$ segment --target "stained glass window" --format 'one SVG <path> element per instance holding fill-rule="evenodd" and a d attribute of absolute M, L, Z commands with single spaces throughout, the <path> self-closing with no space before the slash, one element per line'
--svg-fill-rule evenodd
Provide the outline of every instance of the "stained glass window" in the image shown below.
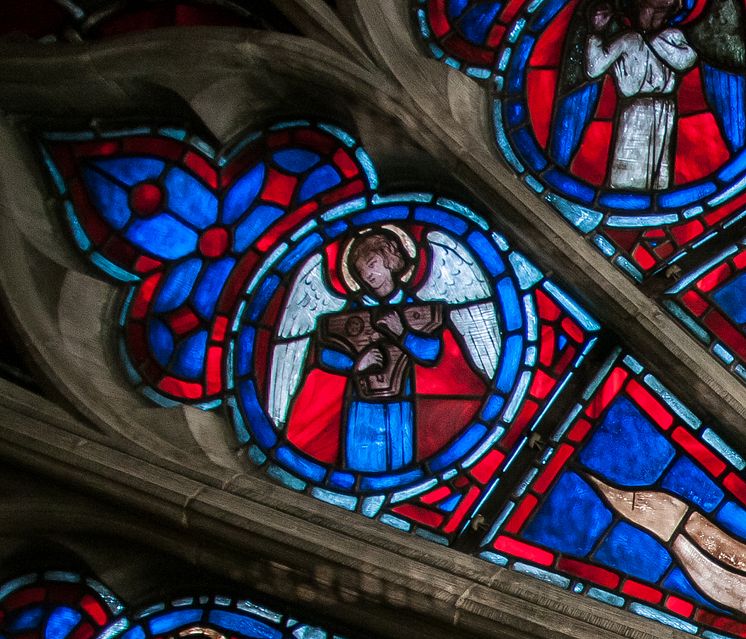
<path fill-rule="evenodd" d="M 165 405 L 181 400 L 210 410 L 224 402 L 240 443 L 246 445 L 250 460 L 290 487 L 405 530 L 412 529 L 446 543 L 457 535 L 538 425 L 595 340 L 598 325 L 584 310 L 490 227 L 484 218 L 460 203 L 425 192 L 380 195 L 374 164 L 354 138 L 334 125 L 284 121 L 220 154 L 186 131 L 169 129 L 45 136 L 44 150 L 73 238 L 96 267 L 128 284 L 130 292 L 120 315 L 121 353 L 130 377 L 147 396 Z"/>
<path fill-rule="evenodd" d="M 701 247 L 727 229 L 740 228 L 746 207 L 744 187 L 746 110 L 744 106 L 746 50 L 742 5 L 728 0 L 703 0 L 665 4 L 651 20 L 648 3 L 596 2 L 572 0 L 517 1 L 504 3 L 461 0 L 421 0 L 413 4 L 418 29 L 431 54 L 474 77 L 484 79 L 492 97 L 495 142 L 506 162 L 523 181 L 591 241 L 601 253 L 640 284 L 683 258 L 707 261 Z"/>
<path fill-rule="evenodd" d="M 234 598 L 218 595 L 184 596 L 169 602 L 154 602 L 138 610 L 129 610 L 104 586 L 96 580 L 66 571 L 50 571 L 22 576 L 0 584 L 0 634 L 15 639 L 282 639 L 340 639 L 339 635 L 321 627 L 302 622 L 293 616 L 244 598 Z"/>
<path fill-rule="evenodd" d="M 744 612 L 744 553 L 746 549 L 746 461 L 633 357 L 615 352 L 549 440 L 546 450 L 520 483 L 514 499 L 508 501 L 482 542 L 481 557 L 692 634 L 714 637 L 713 628 L 746 637 L 746 624 L 737 620 Z"/>

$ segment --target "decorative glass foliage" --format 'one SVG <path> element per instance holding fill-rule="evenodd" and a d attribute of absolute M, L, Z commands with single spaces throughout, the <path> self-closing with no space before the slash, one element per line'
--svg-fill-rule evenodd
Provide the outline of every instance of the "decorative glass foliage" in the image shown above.
<path fill-rule="evenodd" d="M 122 605 L 108 589 L 95 580 L 73 573 L 61 571 L 28 574 L 9 581 L 0 586 L 0 633 L 9 639 L 91 639 L 99 636 L 103 631 L 123 609 Z"/>
<path fill-rule="evenodd" d="M 746 624 L 736 620 L 744 611 L 746 532 L 746 461 L 666 389 L 632 357 L 614 354 L 552 436 L 544 453 L 528 473 L 484 539 L 482 557 L 517 570 L 693 634 L 714 637 L 709 627 L 746 637 Z"/>
<path fill-rule="evenodd" d="M 257 604 L 250 600 L 218 596 L 181 597 L 169 603 L 157 602 L 138 611 L 128 611 L 105 586 L 92 579 L 68 572 L 51 571 L 43 574 L 25 575 L 0 585 L 0 633 L 3 637 L 25 639 L 255 639 L 340 639 L 338 635 L 320 627 L 306 624 L 291 616 Z"/>
<path fill-rule="evenodd" d="M 729 366 L 741 378 L 746 380 L 746 287 L 746 244 L 742 241 L 729 247 L 704 265 L 683 277 L 676 285 L 667 291 L 668 298 L 664 302 L 671 312 L 695 334 L 725 364 Z"/>
<path fill-rule="evenodd" d="M 288 486 L 403 529 L 417 528 L 445 543 L 454 538 L 540 421 L 592 344 L 599 325 L 489 226 L 486 220 L 459 203 L 427 193 L 376 194 L 378 179 L 368 154 L 347 133 L 329 125 L 287 121 L 218 154 L 196 137 L 171 129 L 45 136 L 44 152 L 74 238 L 93 264 L 131 287 L 121 315 L 121 352 L 131 377 L 149 397 L 164 404 L 179 400 L 211 409 L 225 400 L 239 441 L 247 445 L 250 458 Z"/>

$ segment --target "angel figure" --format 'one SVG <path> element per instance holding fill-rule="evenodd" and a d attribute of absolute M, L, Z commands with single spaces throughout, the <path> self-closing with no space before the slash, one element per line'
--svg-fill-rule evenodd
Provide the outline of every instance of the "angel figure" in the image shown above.
<path fill-rule="evenodd" d="M 327 283 L 322 254 L 310 257 L 295 276 L 277 332 L 272 358 L 268 398 L 268 412 L 278 430 L 286 427 L 296 396 L 311 365 L 346 379 L 341 408 L 341 465 L 346 469 L 368 472 L 399 470 L 411 464 L 416 458 L 415 409 L 415 366 L 433 367 L 442 356 L 444 328 L 451 326 L 462 339 L 471 367 L 487 382 L 495 375 L 500 345 L 495 307 L 483 272 L 466 248 L 439 230 L 427 233 L 431 270 L 426 280 L 415 292 L 407 289 L 417 265 L 415 243 L 403 229 L 386 225 L 366 230 L 347 242 L 339 267 L 351 298 L 338 297 Z M 307 356 L 312 349 L 316 357 Z"/>
<path fill-rule="evenodd" d="M 560 74 L 549 145 L 550 154 L 562 167 L 569 167 L 584 141 L 584 135 L 599 103 L 602 78 L 609 74 L 616 90 L 617 104 L 606 183 L 609 188 L 641 191 L 664 190 L 671 186 L 675 168 L 678 90 L 683 77 L 699 63 L 702 85 L 697 89 L 714 116 L 724 141 L 732 154 L 744 146 L 746 52 L 743 7 L 734 0 L 698 0 L 683 10 L 679 0 L 586 0 L 581 2 L 569 25 L 564 58 Z"/>

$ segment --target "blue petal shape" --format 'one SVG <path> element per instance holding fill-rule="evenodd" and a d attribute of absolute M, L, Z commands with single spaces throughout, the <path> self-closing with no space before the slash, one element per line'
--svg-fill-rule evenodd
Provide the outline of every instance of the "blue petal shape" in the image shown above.
<path fill-rule="evenodd" d="M 469 10 L 460 22 L 460 28 L 468 40 L 477 45 L 483 45 L 499 11 L 502 5 L 499 1 L 490 3 L 480 4 Z"/>
<path fill-rule="evenodd" d="M 176 259 L 187 255 L 196 249 L 198 241 L 197 233 L 188 228 L 183 224 L 168 214 L 162 213 L 152 218 L 135 220 L 124 234 L 134 244 L 158 257 L 168 259 Z"/>
<path fill-rule="evenodd" d="M 713 603 L 699 593 L 694 587 L 682 571 L 678 568 L 674 568 L 666 578 L 663 584 L 665 587 L 693 600 L 696 602 L 703 604 L 715 610 L 719 610 Z"/>
<path fill-rule="evenodd" d="M 188 223 L 202 229 L 216 222 L 218 209 L 217 199 L 211 190 L 185 171 L 173 167 L 168 173 L 164 183 L 168 193 L 168 206 L 171 211 Z"/>
<path fill-rule="evenodd" d="M 154 311 L 158 313 L 171 311 L 182 305 L 186 300 L 191 292 L 202 265 L 202 260 L 198 258 L 193 258 L 177 265 L 166 276 L 157 295 L 154 306 Z"/>
<path fill-rule="evenodd" d="M 734 502 L 730 501 L 725 503 L 716 516 L 718 523 L 724 525 L 727 530 L 731 533 L 741 537 L 742 539 L 746 540 L 746 509 Z"/>
<path fill-rule="evenodd" d="M 267 625 L 254 619 L 247 615 L 238 614 L 226 611 L 212 610 L 209 615 L 208 622 L 223 630 L 228 630 L 241 636 L 250 637 L 258 639 L 281 639 L 283 635 L 279 630 L 274 629 Z"/>
<path fill-rule="evenodd" d="M 235 264 L 234 258 L 225 258 L 217 262 L 210 264 L 203 272 L 196 287 L 192 300 L 196 310 L 202 316 L 207 319 L 213 315 L 215 305 L 222 291 L 226 280 L 230 274 Z"/>
<path fill-rule="evenodd" d="M 114 182 L 89 167 L 85 167 L 83 171 L 83 177 L 94 205 L 108 224 L 114 229 L 119 230 L 124 226 L 130 218 L 131 212 L 129 206 L 128 193 Z"/>
<path fill-rule="evenodd" d="M 166 367 L 172 356 L 174 347 L 174 340 L 173 335 L 168 327 L 162 321 L 155 319 L 151 319 L 148 324 L 148 330 L 147 334 L 149 346 L 156 359 L 160 365 Z"/>
<path fill-rule="evenodd" d="M 681 457 L 663 478 L 662 487 L 701 507 L 706 512 L 711 512 L 722 501 L 724 494 L 722 490 L 710 480 L 706 474 L 686 457 Z"/>
<path fill-rule="evenodd" d="M 299 198 L 301 202 L 311 198 L 319 193 L 329 189 L 341 183 L 341 178 L 338 172 L 330 165 L 326 164 L 313 171 L 302 183 L 299 193 Z"/>
<path fill-rule="evenodd" d="M 601 425 L 589 442 L 580 453 L 580 461 L 590 469 L 617 483 L 627 486 L 648 486 L 658 479 L 675 455 L 673 447 L 630 401 L 623 397 L 616 400 L 608 411 Z"/>
<path fill-rule="evenodd" d="M 319 162 L 321 158 L 318 154 L 302 149 L 289 149 L 276 152 L 273 156 L 273 159 L 280 167 L 289 172 L 296 173 L 301 173 L 311 168 Z"/>
<path fill-rule="evenodd" d="M 275 221 L 284 215 L 285 211 L 276 207 L 261 205 L 256 208 L 235 230 L 234 235 L 234 245 L 233 247 L 236 252 L 243 252 Z"/>
<path fill-rule="evenodd" d="M 563 474 L 524 532 L 526 538 L 559 551 L 582 557 L 591 551 L 598 539 L 612 522 L 612 515 L 592 488 L 576 473 L 567 471 Z"/>
<path fill-rule="evenodd" d="M 82 616 L 79 612 L 71 608 L 62 606 L 53 610 L 47 621 L 44 635 L 45 639 L 65 639 L 78 623 L 81 620 Z"/>
<path fill-rule="evenodd" d="M 746 323 L 746 273 L 743 273 L 719 289 L 713 296 L 716 302 L 735 323 L 740 324 Z"/>
<path fill-rule="evenodd" d="M 94 164 L 113 177 L 128 186 L 132 186 L 140 182 L 151 180 L 156 180 L 161 174 L 165 165 L 164 161 L 141 157 L 130 157 L 128 158 L 123 158 L 103 160 L 96 160 Z"/>
<path fill-rule="evenodd" d="M 232 224 L 250 208 L 263 185 L 265 174 L 265 165 L 261 163 L 251 169 L 234 183 L 228 191 L 224 199 L 222 219 L 225 224 Z"/>
<path fill-rule="evenodd" d="M 461 14 L 468 5 L 468 0 L 448 0 L 447 7 L 447 12 L 450 19 L 453 19 L 461 15 Z"/>
<path fill-rule="evenodd" d="M 618 522 L 594 554 L 596 560 L 608 566 L 650 582 L 657 582 L 671 563 L 671 558 L 665 548 L 652 537 L 646 533 L 624 522 Z"/>
<path fill-rule="evenodd" d="M 176 349 L 171 368 L 176 374 L 185 378 L 194 379 L 199 377 L 202 373 L 205 361 L 208 333 L 203 330 L 191 336 L 180 343 Z"/>

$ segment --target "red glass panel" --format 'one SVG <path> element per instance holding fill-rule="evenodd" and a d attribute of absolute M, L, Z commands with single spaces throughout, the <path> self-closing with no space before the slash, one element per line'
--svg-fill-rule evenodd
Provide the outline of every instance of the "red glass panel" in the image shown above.
<path fill-rule="evenodd" d="M 671 229 L 671 233 L 676 242 L 681 246 L 683 246 L 697 237 L 703 232 L 704 228 L 703 224 L 698 220 L 694 220 L 687 223 L 674 226 Z"/>
<path fill-rule="evenodd" d="M 11 611 L 28 605 L 34 603 L 42 602 L 47 591 L 44 588 L 38 587 L 36 588 L 24 588 L 8 596 L 3 603 L 3 608 L 7 611 Z"/>
<path fill-rule="evenodd" d="M 722 263 L 697 282 L 697 287 L 704 292 L 708 292 L 729 278 L 731 274 L 731 266 L 727 263 Z"/>
<path fill-rule="evenodd" d="M 75 203 L 75 209 L 88 236 L 92 240 L 95 245 L 101 245 L 109 235 L 109 230 L 89 200 L 87 192 L 78 180 L 70 182 L 69 187 L 72 198 Z"/>
<path fill-rule="evenodd" d="M 709 213 L 705 214 L 704 218 L 708 225 L 714 225 L 734 212 L 739 211 L 746 206 L 746 193 L 739 194 L 740 195 L 716 210 Z"/>
<path fill-rule="evenodd" d="M 677 142 L 675 158 L 675 167 L 674 184 L 681 184 L 699 179 L 712 173 L 725 163 L 729 159 L 730 155 L 714 117 L 711 113 L 702 113 L 679 118 L 677 129 Z"/>
<path fill-rule="evenodd" d="M 574 174 L 595 185 L 600 186 L 606 178 L 613 127 L 611 122 L 598 120 L 591 122 L 588 127 L 582 143 L 571 166 L 571 170 Z"/>
<path fill-rule="evenodd" d="M 554 96 L 556 91 L 557 71 L 544 69 L 529 69 L 527 76 L 527 98 L 532 128 L 541 147 L 546 148 L 550 130 Z"/>
<path fill-rule="evenodd" d="M 692 70 L 683 76 L 681 83 L 677 91 L 678 111 L 679 115 L 683 116 L 706 111 L 710 108 L 707 104 L 702 86 L 700 69 L 697 64 Z"/>
<path fill-rule="evenodd" d="M 540 318 L 547 321 L 553 321 L 559 318 L 560 314 L 560 310 L 558 306 L 540 290 L 536 290 L 536 298 L 538 306 Z"/>
<path fill-rule="evenodd" d="M 504 528 L 505 532 L 514 534 L 519 532 L 528 517 L 530 516 L 538 502 L 537 498 L 529 494 L 520 503 Z"/>
<path fill-rule="evenodd" d="M 723 617 L 705 610 L 699 609 L 694 617 L 697 622 L 709 625 L 723 631 L 728 632 L 740 637 L 746 637 L 746 623 L 741 622 L 730 618 Z"/>
<path fill-rule="evenodd" d="M 427 509 L 411 504 L 405 504 L 392 508 L 394 512 L 417 522 L 435 528 L 439 528 L 444 519 L 444 516 Z"/>
<path fill-rule="evenodd" d="M 504 26 L 498 23 L 493 25 L 488 35 L 486 42 L 486 46 L 492 48 L 497 48 L 500 44 L 504 36 L 506 30 Z"/>
<path fill-rule="evenodd" d="M 544 399 L 554 387 L 556 384 L 556 380 L 539 369 L 535 371 L 533 382 L 530 389 L 530 395 L 538 399 Z"/>
<path fill-rule="evenodd" d="M 260 397 L 264 390 L 269 366 L 269 360 L 271 333 L 268 329 L 259 328 L 257 332 L 254 351 L 254 356 L 257 384 Z"/>
<path fill-rule="evenodd" d="M 555 341 L 555 331 L 553 327 L 545 324 L 541 328 L 541 337 L 539 359 L 540 363 L 544 366 L 549 367 L 554 359 Z"/>
<path fill-rule="evenodd" d="M 139 273 L 143 274 L 151 271 L 162 266 L 162 262 L 144 255 L 139 257 L 135 263 L 135 270 Z"/>
<path fill-rule="evenodd" d="M 558 568 L 563 571 L 607 588 L 614 589 L 618 587 L 620 580 L 618 575 L 608 570 L 579 561 L 563 557 L 558 562 Z"/>
<path fill-rule="evenodd" d="M 145 317 L 156 288 L 162 277 L 162 273 L 156 273 L 143 281 L 132 303 L 130 310 L 130 319 L 141 319 Z"/>
<path fill-rule="evenodd" d="M 227 331 L 228 325 L 228 318 L 224 316 L 217 316 L 214 322 L 213 326 L 211 339 L 214 341 L 221 342 L 225 337 Z"/>
<path fill-rule="evenodd" d="M 441 449 L 470 423 L 481 407 L 481 401 L 477 400 L 445 399 L 440 398 L 434 399 L 418 398 L 416 414 L 417 430 L 417 442 L 418 460 L 426 459 Z"/>
<path fill-rule="evenodd" d="M 415 389 L 418 394 L 429 395 L 458 395 L 476 397 L 484 396 L 486 386 L 480 377 L 470 368 L 465 359 L 462 347 L 458 343 L 449 329 L 443 332 L 442 356 L 440 362 L 434 367 L 415 366 Z"/>
<path fill-rule="evenodd" d="M 454 34 L 448 40 L 444 46 L 456 57 L 463 60 L 468 63 L 481 65 L 489 64 L 494 60 L 495 54 L 494 50 L 484 49 L 477 46 Z"/>
<path fill-rule="evenodd" d="M 559 376 L 575 358 L 577 350 L 574 346 L 567 345 L 564 349 L 561 358 L 557 362 L 553 368 L 553 371 L 555 375 Z"/>
<path fill-rule="evenodd" d="M 69 639 L 89 639 L 93 636 L 95 632 L 93 626 L 87 622 L 83 622 L 69 635 Z"/>
<path fill-rule="evenodd" d="M 569 336 L 575 341 L 579 343 L 583 343 L 585 339 L 585 336 L 583 332 L 577 325 L 575 322 L 568 318 L 564 318 L 561 324 L 562 327 Z"/>
<path fill-rule="evenodd" d="M 340 454 L 341 420 L 340 408 L 343 403 L 347 381 L 345 377 L 328 373 L 318 369 L 310 372 L 299 392 L 291 409 L 287 427 L 288 440 L 299 449 L 319 461 L 329 463 L 338 463 Z"/>
<path fill-rule="evenodd" d="M 689 291 L 682 296 L 682 300 L 691 311 L 699 317 L 709 308 L 710 304 L 694 291 Z"/>
<path fill-rule="evenodd" d="M 301 144 L 309 146 L 314 150 L 324 154 L 328 154 L 338 147 L 340 143 L 337 139 L 326 134 L 310 129 L 301 129 L 293 131 L 293 139 Z"/>
<path fill-rule="evenodd" d="M 586 409 L 586 414 L 593 419 L 599 416 L 609 404 L 617 395 L 628 376 L 628 372 L 621 368 L 615 368 L 609 376 L 600 391 L 596 393 L 593 399 Z"/>
<path fill-rule="evenodd" d="M 203 389 L 201 384 L 183 381 L 171 376 L 165 376 L 158 384 L 158 388 L 165 392 L 178 397 L 183 397 L 189 399 L 200 399 L 203 395 Z"/>
<path fill-rule="evenodd" d="M 684 428 L 680 426 L 672 433 L 672 438 L 713 475 L 717 477 L 724 472 L 727 465 L 688 431 Z"/>
<path fill-rule="evenodd" d="M 218 312 L 225 313 L 230 313 L 238 296 L 245 290 L 249 277 L 252 273 L 259 259 L 258 255 L 253 252 L 247 252 L 233 270 L 225 286 L 218 305 Z"/>
<path fill-rule="evenodd" d="M 574 452 L 574 448 L 566 444 L 562 444 L 558 449 L 550 461 L 546 466 L 544 470 L 539 476 L 534 485 L 535 492 L 542 494 L 548 488 L 565 463 Z"/>
<path fill-rule="evenodd" d="M 527 1 L 528 0 L 509 0 L 506 5 L 499 17 L 503 23 L 508 23 L 516 16 L 518 12 Z"/>
<path fill-rule="evenodd" d="M 97 625 L 102 626 L 108 621 L 108 615 L 99 602 L 90 595 L 85 595 L 80 602 L 82 607 L 94 621 Z"/>
<path fill-rule="evenodd" d="M 728 490 L 746 506 L 746 481 L 745 481 L 735 473 L 731 472 L 725 478 L 723 483 Z"/>
<path fill-rule="evenodd" d="M 207 393 L 212 395 L 220 392 L 223 386 L 222 381 L 222 369 L 221 364 L 223 351 L 222 347 L 213 346 L 208 349 L 207 357 L 206 380 Z"/>
<path fill-rule="evenodd" d="M 706 326 L 712 330 L 717 336 L 734 350 L 738 354 L 741 359 L 746 359 L 746 338 L 743 333 L 738 330 L 722 315 L 717 311 L 713 309 L 708 314 L 705 319 Z"/>
<path fill-rule="evenodd" d="M 526 400 L 522 409 L 510 428 L 499 444 L 503 450 L 509 450 L 523 433 L 526 427 L 538 410 L 539 406 L 537 403 L 531 400 Z"/>
<path fill-rule="evenodd" d="M 471 469 L 470 473 L 476 480 L 483 484 L 487 483 L 491 479 L 498 468 L 505 458 L 505 455 L 496 450 L 494 450 L 489 453 Z"/>
<path fill-rule="evenodd" d="M 130 355 L 137 363 L 143 362 L 149 358 L 149 352 L 145 332 L 145 328 L 143 324 L 134 322 L 128 322 L 125 329 L 127 349 Z"/>
<path fill-rule="evenodd" d="M 657 262 L 654 256 L 642 245 L 638 245 L 632 253 L 632 257 L 643 270 L 649 270 L 655 266 Z"/>
<path fill-rule="evenodd" d="M 262 323 L 266 326 L 272 327 L 276 325 L 280 317 L 280 314 L 283 309 L 283 305 L 285 301 L 284 297 L 286 288 L 285 286 L 280 286 L 274 294 L 262 318 Z"/>
<path fill-rule="evenodd" d="M 450 25 L 445 10 L 444 0 L 431 0 L 428 4 L 428 14 L 430 26 L 437 37 L 442 37 L 450 31 Z"/>
<path fill-rule="evenodd" d="M 571 0 L 557 15 L 547 28 L 540 34 L 529 61 L 529 65 L 533 67 L 559 67 L 562 61 L 562 54 L 566 37 L 566 30 L 577 6 L 579 0 Z M 509 20 L 505 15 L 512 4 L 520 4 L 520 1 L 509 4 L 502 16 L 503 20 Z M 554 96 L 554 91 L 550 94 Z"/>
<path fill-rule="evenodd" d="M 591 428 L 591 424 L 587 421 L 579 418 L 566 437 L 571 441 L 576 442 L 581 442 L 585 437 Z"/>
<path fill-rule="evenodd" d="M 327 195 L 321 197 L 322 204 L 330 205 L 359 194 L 364 190 L 365 186 L 362 180 L 358 179 L 346 185 L 339 187 Z"/>
<path fill-rule="evenodd" d="M 193 330 L 200 324 L 200 320 L 190 308 L 184 306 L 174 311 L 164 318 L 171 330 L 178 336 L 185 334 Z"/>
<path fill-rule="evenodd" d="M 694 610 L 694 604 L 674 596 L 669 596 L 665 603 L 666 607 L 677 614 L 687 618 L 690 617 Z"/>
<path fill-rule="evenodd" d="M 494 543 L 494 548 L 512 555 L 526 559 L 538 564 L 546 566 L 552 565 L 555 556 L 552 553 L 509 537 L 499 536 Z"/>
<path fill-rule="evenodd" d="M 342 149 L 338 149 L 333 156 L 333 161 L 339 168 L 344 177 L 349 178 L 353 177 L 358 174 L 359 170 L 357 164 L 352 159 L 347 152 Z"/>
<path fill-rule="evenodd" d="M 473 486 L 459 504 L 452 516 L 444 527 L 443 532 L 447 534 L 454 532 L 458 527 L 478 497 L 481 493 L 481 491 L 478 487 Z"/>
<path fill-rule="evenodd" d="M 440 486 L 440 487 L 420 497 L 420 501 L 426 504 L 432 505 L 445 499 L 453 494 L 453 492 L 449 487 L 445 486 Z"/>
<path fill-rule="evenodd" d="M 211 228 L 202 233 L 199 239 L 199 249 L 202 255 L 209 258 L 215 258 L 223 256 L 226 252 L 228 248 L 230 239 L 229 235 L 226 229 L 222 228 Z"/>
<path fill-rule="evenodd" d="M 658 590 L 632 580 L 627 580 L 622 587 L 622 592 L 639 599 L 653 603 L 659 603 L 662 599 L 662 593 Z"/>
<path fill-rule="evenodd" d="M 665 409 L 663 405 L 649 392 L 636 381 L 632 380 L 627 387 L 627 391 L 644 412 L 648 414 L 658 426 L 665 430 L 669 429 L 673 423 L 673 418 L 669 411 Z"/>
<path fill-rule="evenodd" d="M 317 202 L 308 202 L 290 214 L 282 217 L 279 221 L 263 234 L 256 244 L 257 248 L 261 251 L 267 251 L 286 233 L 290 230 L 298 226 L 315 212 L 318 208 Z"/>
<path fill-rule="evenodd" d="M 298 181 L 296 177 L 284 174 L 270 168 L 267 175 L 265 188 L 262 194 L 262 199 L 285 206 L 289 204 L 292 198 Z"/>

